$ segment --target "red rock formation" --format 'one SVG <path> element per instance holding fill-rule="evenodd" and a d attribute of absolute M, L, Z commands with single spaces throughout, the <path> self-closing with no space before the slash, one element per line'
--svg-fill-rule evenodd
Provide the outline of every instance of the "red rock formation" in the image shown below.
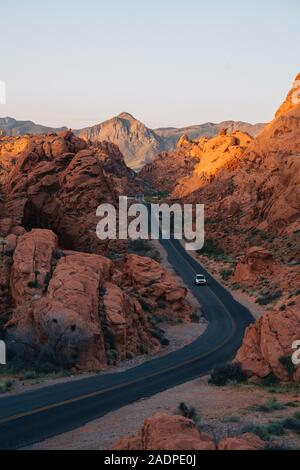
<path fill-rule="evenodd" d="M 210 139 L 204 138 L 200 138 L 191 142 L 186 136 L 182 136 L 177 145 L 176 151 L 162 153 L 142 169 L 140 176 L 144 178 L 155 188 L 161 191 L 171 192 L 173 197 L 182 197 L 192 193 L 214 179 L 219 172 L 226 170 L 235 170 L 245 149 L 249 146 L 253 139 L 250 135 L 237 131 L 228 135 L 224 130 L 219 135 Z"/>
<path fill-rule="evenodd" d="M 244 283 L 249 285 L 253 285 L 257 282 L 260 282 L 261 275 L 267 276 L 271 276 L 276 268 L 272 253 L 263 247 L 254 247 L 256 246 L 250 248 L 246 251 L 245 256 L 240 260 L 235 269 L 233 280 L 233 282 Z"/>
<path fill-rule="evenodd" d="M 161 189 L 166 175 L 168 188 L 173 188 L 172 196 L 176 196 L 184 203 L 205 203 L 206 227 L 206 241 L 210 241 L 215 252 L 227 254 L 236 261 L 233 278 L 229 279 L 237 285 L 241 284 L 251 290 L 261 302 L 269 303 L 276 313 L 269 313 L 250 328 L 245 338 L 245 343 L 238 357 L 250 375 L 266 376 L 272 372 L 280 379 L 287 380 L 287 373 L 279 361 L 279 357 L 291 354 L 292 338 L 284 327 L 285 323 L 300 336 L 298 326 L 299 319 L 290 305 L 299 286 L 300 276 L 297 260 L 299 260 L 300 206 L 300 87 L 298 74 L 297 82 L 278 111 L 274 120 L 254 139 L 244 134 L 236 132 L 230 135 L 227 131 L 209 140 L 200 140 L 197 164 L 193 163 L 192 172 L 183 177 L 180 171 L 176 177 L 176 160 L 173 168 L 170 164 L 170 154 L 164 161 L 163 155 L 144 170 L 149 173 L 151 183 Z M 178 151 L 191 158 L 197 142 L 189 142 L 185 137 L 180 140 Z M 268 292 L 269 299 L 261 299 L 264 291 Z"/>
<path fill-rule="evenodd" d="M 226 451 L 230 451 L 234 450 L 238 451 L 243 450 L 251 451 L 258 450 L 263 450 L 265 447 L 265 443 L 257 436 L 251 433 L 246 433 L 240 436 L 224 438 L 219 442 L 218 446 L 218 450 Z"/>
<path fill-rule="evenodd" d="M 160 344 L 155 337 L 156 326 L 150 323 L 148 318 L 151 308 L 159 315 L 167 312 L 170 321 L 187 316 L 191 313 L 191 308 L 186 300 L 186 290 L 177 286 L 176 280 L 157 263 L 151 259 L 130 255 L 122 262 L 116 264 L 104 256 L 58 249 L 58 238 L 52 231 L 43 229 L 34 229 L 18 236 L 9 235 L 14 241 L 12 263 L 1 263 L 0 278 L 0 295 L 3 299 L 10 295 L 13 310 L 6 327 L 13 350 L 28 359 L 35 359 L 45 357 L 65 366 L 72 365 L 80 369 L 99 369 L 106 365 L 142 353 L 154 352 L 160 348 Z M 11 253 L 8 258 L 4 253 L 0 253 L 1 258 L 11 261 Z M 143 309 L 140 301 L 147 309 L 147 314 Z"/>
<path fill-rule="evenodd" d="M 113 445 L 112 450 L 215 450 L 215 446 L 211 438 L 206 434 L 198 431 L 194 423 L 190 420 L 181 416 L 172 416 L 162 413 L 157 413 L 151 417 L 145 419 L 143 427 L 138 435 L 126 438 L 122 438 Z"/>
<path fill-rule="evenodd" d="M 149 311 L 154 312 L 155 316 L 169 317 L 169 321 L 175 321 L 179 318 L 184 320 L 188 320 L 192 312 L 191 306 L 186 302 L 187 288 L 178 285 L 176 280 L 169 272 L 162 268 L 159 263 L 152 259 L 135 255 L 127 255 L 122 265 L 122 270 L 124 274 L 121 281 L 121 285 L 128 287 L 139 299 L 143 299 L 146 304 Z"/>
<path fill-rule="evenodd" d="M 258 437 L 251 433 L 247 433 L 237 437 L 225 438 L 221 440 L 217 447 L 209 435 L 198 431 L 192 420 L 179 416 L 171 416 L 164 413 L 158 413 L 146 419 L 142 428 L 137 436 L 123 437 L 113 444 L 112 450 L 263 450 L 266 444 Z"/>
<path fill-rule="evenodd" d="M 300 103 L 300 72 L 296 77 L 293 84 L 292 88 L 289 92 L 285 100 L 276 113 L 275 117 L 277 118 L 281 116 L 283 114 L 298 106 Z"/>
<path fill-rule="evenodd" d="M 38 227 L 52 228 L 60 239 L 60 244 L 67 248 L 96 253 L 102 253 L 108 248 L 109 242 L 99 240 L 96 236 L 95 229 L 99 220 L 96 216 L 96 208 L 103 202 L 118 206 L 118 195 L 129 195 L 134 194 L 142 189 L 141 180 L 125 165 L 122 154 L 114 144 L 103 142 L 88 149 L 85 142 L 73 135 L 69 130 L 58 134 L 50 134 L 46 136 L 15 138 L 8 137 L 1 140 L 0 147 L 0 180 L 7 195 L 6 210 L 7 215 L 12 219 L 14 225 L 24 225 L 27 230 Z M 120 241 L 119 248 L 124 244 Z"/>
<path fill-rule="evenodd" d="M 287 307 L 285 311 L 268 312 L 258 319 L 255 324 L 251 325 L 247 328 L 243 343 L 235 359 L 241 365 L 243 370 L 248 376 L 261 379 L 266 377 L 272 373 L 281 381 L 300 380 L 300 367 L 293 367 L 291 358 L 293 353 L 292 346 L 294 341 L 299 340 L 300 336 L 300 297 L 298 296 L 294 301 L 295 305 Z"/>

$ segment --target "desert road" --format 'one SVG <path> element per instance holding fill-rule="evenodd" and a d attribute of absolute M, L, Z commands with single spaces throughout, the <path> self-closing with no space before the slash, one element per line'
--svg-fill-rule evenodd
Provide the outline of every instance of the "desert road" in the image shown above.
<path fill-rule="evenodd" d="M 168 260 L 202 305 L 209 324 L 204 334 L 191 344 L 161 357 L 150 360 L 138 366 L 122 372 L 105 374 L 44 387 L 40 389 L 0 399 L 0 449 L 15 449 L 27 446 L 44 439 L 76 428 L 111 411 L 116 410 L 139 399 L 151 396 L 157 393 L 205 374 L 209 372 L 212 368 L 233 358 L 242 341 L 245 328 L 254 320 L 249 311 L 235 300 L 218 282 L 207 273 L 197 261 L 188 254 L 177 240 L 159 240 L 168 254 Z M 207 287 L 194 286 L 193 281 L 195 273 L 205 273 L 208 283 Z"/>

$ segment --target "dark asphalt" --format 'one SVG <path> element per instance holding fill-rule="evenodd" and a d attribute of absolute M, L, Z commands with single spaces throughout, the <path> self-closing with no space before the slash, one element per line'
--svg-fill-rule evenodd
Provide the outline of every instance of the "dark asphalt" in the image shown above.
<path fill-rule="evenodd" d="M 167 252 L 169 261 L 184 281 L 191 289 L 194 295 L 204 307 L 205 315 L 209 323 L 206 331 L 202 336 L 190 345 L 162 357 L 151 360 L 124 372 L 106 374 L 55 385 L 47 386 L 35 391 L 31 391 L 18 395 L 0 399 L 0 449 L 15 449 L 27 446 L 44 439 L 73 429 L 139 399 L 147 397 L 205 374 L 215 366 L 232 359 L 240 345 L 246 328 L 254 320 L 249 311 L 243 306 L 233 299 L 229 292 L 205 271 L 199 263 L 186 252 L 177 240 L 160 240 Z M 204 273 L 208 281 L 208 287 L 193 286 L 194 273 Z"/>

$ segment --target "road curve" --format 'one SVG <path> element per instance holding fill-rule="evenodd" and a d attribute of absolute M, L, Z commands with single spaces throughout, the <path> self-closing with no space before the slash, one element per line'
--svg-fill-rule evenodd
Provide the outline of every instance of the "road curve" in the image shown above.
<path fill-rule="evenodd" d="M 232 359 L 242 340 L 245 328 L 254 320 L 248 310 L 234 299 L 229 292 L 210 276 L 196 260 L 188 254 L 177 240 L 159 240 L 168 254 L 169 261 L 203 306 L 208 323 L 205 333 L 190 345 L 166 355 L 149 361 L 123 372 L 105 374 L 44 387 L 38 390 L 0 399 L 0 449 L 15 449 L 27 446 L 44 439 L 78 427 L 109 412 L 142 398 L 149 397 L 157 393 L 200 376 L 208 372 L 215 366 Z M 193 286 L 194 273 L 204 273 L 209 283 L 208 287 Z"/>

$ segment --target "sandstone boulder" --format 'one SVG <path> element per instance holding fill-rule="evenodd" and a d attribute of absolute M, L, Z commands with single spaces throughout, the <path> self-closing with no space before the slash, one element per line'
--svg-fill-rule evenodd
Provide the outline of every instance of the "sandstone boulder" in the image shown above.
<path fill-rule="evenodd" d="M 215 450 L 215 445 L 210 437 L 206 434 L 198 431 L 194 423 L 190 420 L 181 416 L 170 416 L 164 413 L 158 413 L 146 419 L 142 428 L 138 435 L 121 439 L 114 444 L 112 450 Z"/>
<path fill-rule="evenodd" d="M 266 377 L 272 373 L 281 381 L 299 380 L 300 376 L 300 367 L 293 366 L 291 358 L 294 351 L 292 349 L 293 342 L 300 338 L 300 307 L 299 296 L 294 306 L 290 306 L 284 311 L 268 312 L 262 315 L 254 324 L 249 326 L 246 331 L 243 343 L 235 359 L 241 366 L 245 373 L 250 377 L 257 377 L 261 379 Z"/>
<path fill-rule="evenodd" d="M 233 281 L 239 283 L 253 284 L 258 281 L 261 275 L 267 276 L 272 274 L 275 268 L 275 264 L 272 253 L 268 250 L 263 247 L 259 247 L 253 246 L 247 250 L 243 258 L 239 262 L 236 267 L 234 274 Z"/>
<path fill-rule="evenodd" d="M 218 450 L 226 451 L 230 451 L 235 450 L 235 451 L 248 450 L 246 451 L 263 450 L 265 447 L 265 443 L 257 436 L 251 433 L 246 433 L 242 435 L 235 437 L 231 437 L 225 438 L 220 441 L 218 445 Z"/>

